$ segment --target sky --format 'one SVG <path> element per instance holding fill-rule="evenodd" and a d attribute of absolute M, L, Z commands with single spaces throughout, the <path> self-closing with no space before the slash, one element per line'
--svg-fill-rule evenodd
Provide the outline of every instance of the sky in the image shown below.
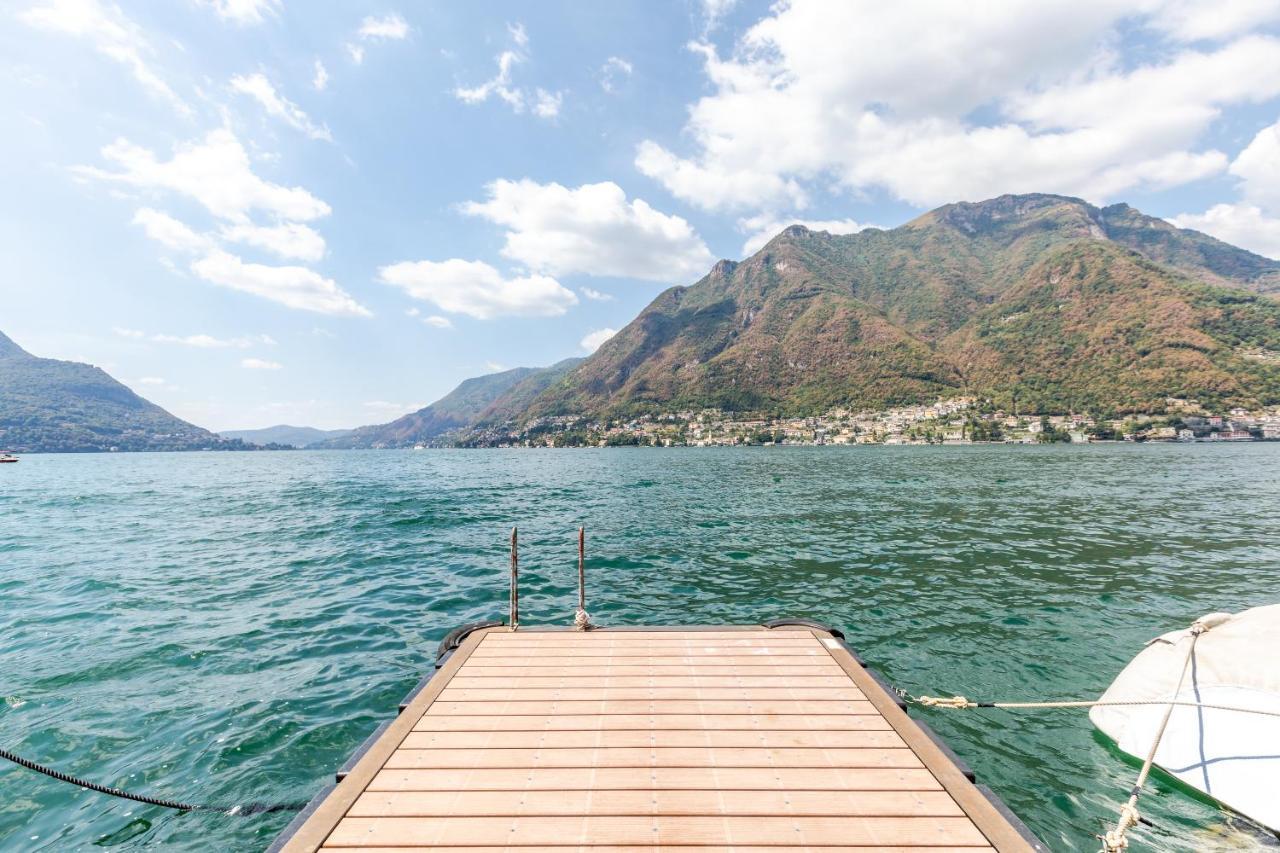
<path fill-rule="evenodd" d="M 1280 259 L 1280 0 L 1083 0 L 1010 3 L 707 0 L 503 3 L 186 0 L 120 4 L 99 0 L 0 0 L 0 329 L 36 355 L 90 362 L 181 417 L 216 431 L 287 423 L 332 428 L 385 422 L 443 396 L 465 377 L 589 354 L 667 287 L 694 283 L 720 258 L 743 259 L 790 222 L 838 233 L 899 225 L 938 205 L 1017 192 L 1067 193 L 1100 205 L 1119 202 Z"/>

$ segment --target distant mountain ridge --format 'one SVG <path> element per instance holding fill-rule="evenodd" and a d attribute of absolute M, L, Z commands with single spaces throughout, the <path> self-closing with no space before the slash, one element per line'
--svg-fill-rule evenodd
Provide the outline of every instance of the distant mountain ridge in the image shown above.
<path fill-rule="evenodd" d="M 453 443 L 442 438 L 490 421 L 504 421 L 523 411 L 547 388 L 580 362 L 581 358 L 570 358 L 546 368 L 517 368 L 465 380 L 446 396 L 428 406 L 386 424 L 363 426 L 346 435 L 318 443 L 314 447 L 330 449 L 411 447 L 420 444 Z"/>
<path fill-rule="evenodd" d="M 83 363 L 42 358 L 30 354 L 0 332 L 0 449 L 22 452 L 67 452 L 156 450 L 245 449 L 244 442 L 222 438 L 178 418 L 141 397 L 97 367 Z"/>
<path fill-rule="evenodd" d="M 1167 397 L 1195 398 L 1216 405 L 1280 404 L 1280 300 L 1280 263 L 1143 214 L 1124 204 L 1100 208 L 1070 197 L 1034 194 L 947 205 L 894 229 L 833 235 L 792 225 L 743 262 L 719 261 L 703 280 L 663 292 L 621 331 L 511 417 L 514 423 L 548 415 L 606 416 L 700 408 L 811 413 L 836 407 L 876 408 L 962 394 L 990 397 L 1003 407 L 1046 410 L 1146 411 L 1161 408 Z"/>
<path fill-rule="evenodd" d="M 351 433 L 352 429 L 323 430 L 311 427 L 301 427 L 282 424 L 264 428 L 240 430 L 224 430 L 217 434 L 226 438 L 239 439 L 246 442 L 262 445 L 274 444 L 303 448 L 326 440 L 339 438 Z"/>

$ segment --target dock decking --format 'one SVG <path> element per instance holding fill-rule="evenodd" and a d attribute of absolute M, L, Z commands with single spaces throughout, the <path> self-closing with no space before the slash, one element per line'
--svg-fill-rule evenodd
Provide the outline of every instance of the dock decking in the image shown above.
<path fill-rule="evenodd" d="M 459 853 L 567 853 L 588 848 L 604 853 L 691 847 L 746 853 L 808 849 L 818 851 L 1027 851 L 1038 849 L 1019 824 L 979 790 L 953 758 L 913 722 L 837 637 L 818 627 L 627 629 L 589 631 L 488 628 L 471 633 L 396 719 L 379 734 L 342 780 L 279 845 L 283 851 L 455 851 Z"/>

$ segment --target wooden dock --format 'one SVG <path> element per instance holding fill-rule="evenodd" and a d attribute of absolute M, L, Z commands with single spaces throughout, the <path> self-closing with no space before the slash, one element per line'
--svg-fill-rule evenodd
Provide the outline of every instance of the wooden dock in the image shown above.
<path fill-rule="evenodd" d="M 557 630 L 486 628 L 470 634 L 390 724 L 377 733 L 343 778 L 282 836 L 275 849 L 287 851 L 446 851 L 450 853 L 543 853 L 656 851 L 671 848 L 762 853 L 784 849 L 832 853 L 877 851 L 1027 851 L 1042 849 L 1011 814 L 974 784 L 960 762 L 910 718 L 833 631 L 804 625 L 673 629 Z"/>

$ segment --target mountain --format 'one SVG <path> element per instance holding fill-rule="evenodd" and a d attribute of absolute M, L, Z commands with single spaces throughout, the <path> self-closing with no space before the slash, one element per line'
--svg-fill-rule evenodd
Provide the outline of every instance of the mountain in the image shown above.
<path fill-rule="evenodd" d="M 141 397 L 97 367 L 82 363 L 34 357 L 0 332 L 0 448 L 21 452 L 101 451 L 115 448 L 123 451 L 152 450 L 245 449 L 243 442 L 224 439 L 182 420 Z"/>
<path fill-rule="evenodd" d="M 1280 300 L 1280 263 L 1149 216 L 1123 204 L 1100 208 L 1070 197 L 1036 194 L 946 205 L 897 228 L 837 236 L 792 225 L 741 264 L 722 260 L 697 284 L 667 289 L 616 335 L 512 416 L 513 422 L 546 415 L 611 415 L 704 408 L 811 413 L 840 406 L 880 407 L 967 393 L 993 399 L 999 406 L 1046 411 L 1088 410 L 1101 412 L 1162 410 L 1167 397 L 1194 398 L 1205 404 L 1253 406 L 1280 403 Z"/>
<path fill-rule="evenodd" d="M 409 447 L 419 444 L 439 443 L 442 438 L 452 433 L 496 420 L 507 420 L 526 409 L 548 387 L 583 359 L 567 359 L 547 368 L 518 368 L 465 380 L 446 396 L 424 408 L 386 424 L 361 427 L 344 436 L 324 441 L 314 446 L 331 449 Z"/>
<path fill-rule="evenodd" d="M 249 443 L 264 445 L 270 444 L 285 445 L 302 448 L 327 440 L 340 438 L 351 433 L 351 429 L 321 430 L 316 428 L 285 425 L 278 425 L 266 428 L 242 430 L 226 430 L 219 433 L 222 437 L 242 440 Z"/>

